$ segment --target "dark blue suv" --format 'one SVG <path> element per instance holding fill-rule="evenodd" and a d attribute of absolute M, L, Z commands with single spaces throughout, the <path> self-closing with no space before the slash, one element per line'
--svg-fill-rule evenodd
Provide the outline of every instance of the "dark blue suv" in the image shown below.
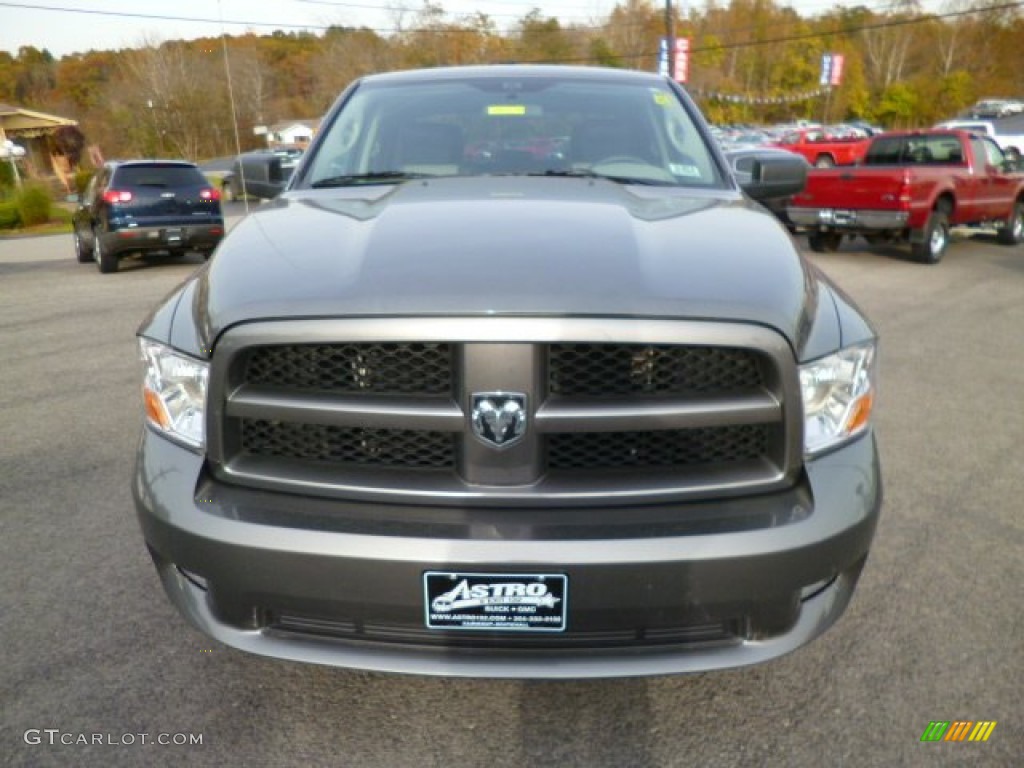
<path fill-rule="evenodd" d="M 197 251 L 208 257 L 225 234 L 219 190 L 207 180 L 193 163 L 171 160 L 135 160 L 106 163 L 89 183 L 74 217 L 74 240 L 77 259 L 81 263 L 94 260 L 102 274 L 117 271 L 119 260 L 127 255 L 160 252 L 181 255 L 188 251 Z"/>

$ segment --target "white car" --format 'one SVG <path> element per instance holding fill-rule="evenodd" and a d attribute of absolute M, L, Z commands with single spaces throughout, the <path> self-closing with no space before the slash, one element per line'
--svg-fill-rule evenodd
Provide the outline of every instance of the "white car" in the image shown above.
<path fill-rule="evenodd" d="M 1024 134 L 997 133 L 996 126 L 992 121 L 978 120 L 952 120 L 936 124 L 933 128 L 965 130 L 987 136 L 994 140 L 1005 152 L 1012 149 L 1024 153 Z"/>
<path fill-rule="evenodd" d="M 969 112 L 972 117 L 991 118 L 999 118 L 1024 113 L 1024 102 L 1015 100 L 1001 99 L 989 99 L 980 101 L 973 106 Z"/>

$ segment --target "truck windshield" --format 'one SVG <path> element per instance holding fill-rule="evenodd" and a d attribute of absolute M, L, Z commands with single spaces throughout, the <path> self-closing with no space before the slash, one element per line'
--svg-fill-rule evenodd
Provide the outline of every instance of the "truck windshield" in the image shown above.
<path fill-rule="evenodd" d="M 637 84 L 590 78 L 523 76 L 510 77 L 496 75 L 411 82 L 368 82 L 359 86 L 330 125 L 302 182 L 302 186 L 322 187 L 401 182 L 410 178 L 489 175 L 600 176 L 627 183 L 652 185 L 719 187 L 725 183 L 699 132 L 676 94 L 666 85 Z"/>

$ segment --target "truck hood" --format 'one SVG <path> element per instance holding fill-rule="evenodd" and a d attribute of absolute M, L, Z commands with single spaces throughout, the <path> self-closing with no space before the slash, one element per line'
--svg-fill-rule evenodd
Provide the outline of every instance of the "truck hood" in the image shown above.
<path fill-rule="evenodd" d="M 428 179 L 389 187 L 291 192 L 248 216 L 235 227 L 199 278 L 192 314 L 202 347 L 210 349 L 221 332 L 236 324 L 254 320 L 367 316 L 482 315 L 632 316 L 748 322 L 776 328 L 798 349 L 817 315 L 817 279 L 799 255 L 787 233 L 773 217 L 733 192 L 691 192 L 676 188 L 627 186 L 599 179 L 511 177 Z"/>

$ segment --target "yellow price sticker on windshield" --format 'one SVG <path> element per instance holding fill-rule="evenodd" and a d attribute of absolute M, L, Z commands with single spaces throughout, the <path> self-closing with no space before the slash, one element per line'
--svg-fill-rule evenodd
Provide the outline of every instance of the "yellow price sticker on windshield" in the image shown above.
<path fill-rule="evenodd" d="M 662 92 L 656 92 L 653 94 L 654 102 L 662 106 L 667 106 L 672 103 L 672 98 L 669 94 Z"/>
<path fill-rule="evenodd" d="M 493 116 L 522 116 L 527 114 L 527 110 L 526 105 L 490 105 L 487 109 L 487 114 Z"/>

